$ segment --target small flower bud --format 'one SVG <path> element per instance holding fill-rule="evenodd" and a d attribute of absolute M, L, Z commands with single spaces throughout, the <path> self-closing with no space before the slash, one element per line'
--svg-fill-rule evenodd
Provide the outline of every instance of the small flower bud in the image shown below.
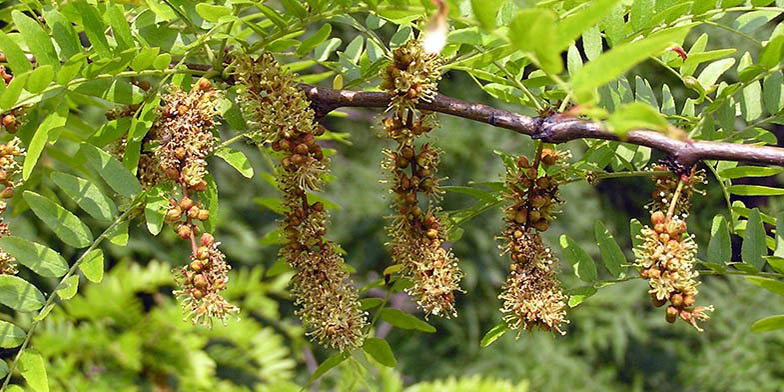
<path fill-rule="evenodd" d="M 202 192 L 207 190 L 208 186 L 207 182 L 204 180 L 202 180 L 195 184 L 196 185 L 191 186 L 191 189 L 196 192 Z"/>
<path fill-rule="evenodd" d="M 166 213 L 165 220 L 168 222 L 173 222 L 178 221 L 180 220 L 182 215 L 182 211 L 179 206 L 175 206 L 175 207 L 168 209 Z"/>
<path fill-rule="evenodd" d="M 651 220 L 654 225 L 663 224 L 665 220 L 665 214 L 661 211 L 655 211 L 651 216 Z"/>
<path fill-rule="evenodd" d="M 194 201 L 187 197 L 183 197 L 183 199 L 181 199 L 179 204 L 181 209 L 185 211 L 186 210 L 190 210 L 194 205 Z"/>
<path fill-rule="evenodd" d="M 214 238 L 210 233 L 206 233 L 201 236 L 201 240 L 200 241 L 203 247 L 204 246 L 209 247 L 213 245 L 214 243 Z"/>
<path fill-rule="evenodd" d="M 188 210 L 187 214 L 189 218 L 193 219 L 197 219 L 200 211 L 200 208 L 194 205 Z"/>
<path fill-rule="evenodd" d="M 210 214 L 209 210 L 205 209 L 200 209 L 196 218 L 197 219 L 200 221 L 205 221 L 209 220 Z"/>
<path fill-rule="evenodd" d="M 675 293 L 677 294 L 673 294 L 670 298 L 670 302 L 671 302 L 673 306 L 679 307 L 683 304 L 684 300 L 683 296 L 681 294 Z"/>
<path fill-rule="evenodd" d="M 211 82 L 205 78 L 201 78 L 198 85 L 200 90 L 205 91 L 209 91 L 212 87 Z"/>
<path fill-rule="evenodd" d="M 665 317 L 667 322 L 671 323 L 675 322 L 679 313 L 679 311 L 676 307 L 672 306 L 669 306 L 666 311 L 666 315 Z"/>
<path fill-rule="evenodd" d="M 189 239 L 193 232 L 191 228 L 188 225 L 182 224 L 177 227 L 177 235 L 183 239 Z"/>

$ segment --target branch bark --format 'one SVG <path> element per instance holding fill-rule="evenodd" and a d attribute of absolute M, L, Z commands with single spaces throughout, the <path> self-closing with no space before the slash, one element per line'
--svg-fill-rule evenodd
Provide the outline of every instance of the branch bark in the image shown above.
<path fill-rule="evenodd" d="M 421 102 L 416 106 L 420 109 L 456 116 L 511 130 L 545 142 L 557 144 L 579 139 L 599 139 L 620 141 L 618 135 L 604 129 L 601 124 L 559 114 L 545 117 L 532 117 L 450 97 L 439 93 L 431 102 Z M 784 166 L 784 148 L 708 141 L 676 140 L 656 131 L 646 130 L 634 130 L 627 133 L 624 142 L 648 147 L 664 152 L 681 164 L 687 167 L 691 166 L 702 160 L 723 160 Z M 343 107 L 387 108 L 389 102 L 389 94 L 382 92 L 363 92 L 347 90 L 338 90 L 307 85 L 301 85 L 318 118 L 322 118 L 331 111 Z"/>

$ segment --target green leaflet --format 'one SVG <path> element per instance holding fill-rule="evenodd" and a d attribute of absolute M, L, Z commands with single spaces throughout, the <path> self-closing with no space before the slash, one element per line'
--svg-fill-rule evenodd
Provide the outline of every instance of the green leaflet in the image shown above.
<path fill-rule="evenodd" d="M 7 236 L 0 239 L 0 248 L 15 258 L 21 264 L 29 268 L 36 273 L 44 277 L 60 277 L 66 274 L 68 270 L 68 265 L 64 258 L 57 252 L 44 245 L 21 238 L 13 236 Z"/>
<path fill-rule="evenodd" d="M 23 197 L 38 218 L 42 220 L 63 242 L 72 247 L 77 248 L 81 248 L 89 246 L 93 240 L 92 234 L 87 226 L 72 213 L 66 210 L 58 204 L 43 196 L 31 191 L 24 191 Z"/>

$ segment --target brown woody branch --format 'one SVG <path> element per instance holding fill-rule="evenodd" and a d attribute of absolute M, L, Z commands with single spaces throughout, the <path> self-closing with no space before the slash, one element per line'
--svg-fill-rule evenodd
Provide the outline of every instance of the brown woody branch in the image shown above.
<path fill-rule="evenodd" d="M 601 124 L 559 114 L 545 117 L 531 117 L 438 94 L 431 102 L 421 102 L 416 106 L 420 109 L 452 115 L 515 131 L 549 143 L 562 143 L 578 139 L 591 139 L 620 140 L 618 135 L 604 129 Z M 624 142 L 648 147 L 664 152 L 683 165 L 689 167 L 702 160 L 723 160 L 784 166 L 784 148 L 708 141 L 676 140 L 656 131 L 646 130 L 634 130 L 627 133 Z M 367 107 L 386 108 L 389 103 L 389 94 L 382 92 L 362 92 L 346 90 L 338 90 L 307 85 L 300 85 L 301 89 L 305 92 L 319 118 L 340 107 Z"/>

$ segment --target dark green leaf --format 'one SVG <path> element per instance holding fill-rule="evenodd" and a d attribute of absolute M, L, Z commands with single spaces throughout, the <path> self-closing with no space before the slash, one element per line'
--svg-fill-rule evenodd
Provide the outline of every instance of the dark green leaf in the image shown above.
<path fill-rule="evenodd" d="M 480 345 L 482 347 L 486 347 L 493 343 L 499 338 L 505 334 L 508 329 L 508 326 L 506 322 L 503 321 L 498 324 L 492 328 L 485 334 L 481 340 Z"/>
<path fill-rule="evenodd" d="M 76 54 L 81 52 L 81 48 L 76 31 L 73 28 L 70 21 L 57 10 L 45 10 L 44 15 L 47 23 L 50 27 L 52 31 L 52 35 L 59 47 L 63 60 L 67 60 Z"/>
<path fill-rule="evenodd" d="M 732 168 L 724 169 L 719 172 L 720 176 L 726 179 L 731 179 L 747 177 L 761 177 L 772 176 L 784 172 L 784 168 L 776 167 L 754 166 L 739 166 Z"/>
<path fill-rule="evenodd" d="M 331 25 L 328 23 L 326 23 L 313 35 L 303 41 L 297 49 L 296 54 L 300 56 L 304 56 L 316 47 L 327 39 L 331 33 L 332 29 Z"/>
<path fill-rule="evenodd" d="M 9 65 L 15 76 L 17 76 L 32 70 L 32 67 L 25 54 L 13 40 L 9 37 L 4 32 L 0 31 L 0 49 L 5 55 Z"/>
<path fill-rule="evenodd" d="M 98 172 L 108 185 L 118 193 L 127 197 L 131 197 L 141 192 L 141 186 L 135 176 L 130 173 L 119 161 L 107 153 L 88 143 L 82 143 L 80 150 L 87 160 L 88 165 Z"/>
<path fill-rule="evenodd" d="M 597 271 L 593 260 L 590 255 L 568 236 L 564 234 L 560 238 L 560 244 L 564 252 L 565 257 L 572 266 L 577 277 L 586 282 L 594 282 L 597 278 Z"/>
<path fill-rule="evenodd" d="M 123 6 L 119 4 L 115 4 L 107 7 L 106 14 L 108 16 L 109 22 L 112 28 L 113 35 L 117 44 L 117 48 L 122 51 L 136 46 L 132 36 L 131 30 L 127 20 L 126 19 Z"/>
<path fill-rule="evenodd" d="M 51 173 L 51 179 L 68 197 L 79 205 L 86 212 L 96 219 L 104 221 L 112 221 L 117 214 L 117 209 L 113 201 L 107 196 L 93 183 L 87 180 L 68 174 L 60 172 Z"/>
<path fill-rule="evenodd" d="M 601 221 L 597 220 L 594 228 L 595 234 L 595 238 L 599 247 L 604 264 L 612 276 L 618 277 L 622 271 L 621 265 L 626 263 L 626 259 L 620 247 L 615 240 L 612 234 L 607 230 L 605 226 Z"/>
<path fill-rule="evenodd" d="M 207 190 L 199 196 L 203 196 L 202 201 L 209 212 L 209 219 L 203 222 L 205 230 L 213 233 L 218 220 L 218 188 L 212 175 L 208 174 L 204 178 L 208 185 Z"/>
<path fill-rule="evenodd" d="M 92 234 L 87 226 L 73 214 L 49 199 L 31 191 L 24 191 L 23 197 L 38 218 L 42 220 L 63 242 L 72 247 L 77 248 L 82 248 L 90 245 L 93 239 Z"/>
<path fill-rule="evenodd" d="M 129 105 L 141 103 L 144 99 L 144 91 L 137 86 L 132 84 L 125 80 L 117 79 L 113 80 L 105 79 L 93 80 L 82 83 L 73 88 L 73 91 L 82 94 L 98 97 L 116 103 Z"/>
<path fill-rule="evenodd" d="M 751 331 L 757 333 L 771 331 L 780 329 L 784 328 L 784 315 L 774 315 L 776 316 L 771 316 L 758 320 L 751 325 Z"/>
<path fill-rule="evenodd" d="M 392 325 L 392 326 L 404 329 L 414 329 L 429 333 L 433 333 L 437 330 L 431 325 L 426 322 L 421 320 L 414 316 L 397 309 L 391 308 L 384 308 L 381 312 L 380 316 L 382 320 Z"/>
<path fill-rule="evenodd" d="M 310 385 L 333 368 L 337 366 L 350 356 L 350 353 L 346 352 L 339 352 L 332 355 L 319 365 L 308 380 L 306 386 Z"/>
<path fill-rule="evenodd" d="M 596 0 L 587 3 L 588 5 L 582 8 L 557 24 L 555 32 L 556 34 L 555 47 L 560 51 L 565 49 L 585 31 L 596 24 L 606 16 L 620 0 Z"/>
<path fill-rule="evenodd" d="M 372 298 L 364 298 L 360 300 L 360 309 L 363 310 L 367 310 L 375 308 L 383 304 L 384 303 L 383 299 L 374 297 Z"/>
<path fill-rule="evenodd" d="M 711 230 L 711 235 L 707 251 L 708 261 L 715 263 L 728 263 L 731 261 L 732 253 L 729 230 L 727 223 L 723 216 L 717 214 L 713 219 Z"/>
<path fill-rule="evenodd" d="M 571 308 L 574 308 L 583 302 L 583 301 L 592 296 L 597 292 L 596 288 L 592 286 L 585 286 L 574 289 L 570 294 L 567 305 Z"/>
<path fill-rule="evenodd" d="M 74 2 L 75 6 L 82 18 L 85 33 L 96 52 L 102 57 L 110 57 L 110 49 L 105 32 L 106 28 L 101 17 L 96 8 L 82 0 Z"/>
<path fill-rule="evenodd" d="M 0 275 L 0 303 L 20 312 L 31 312 L 39 309 L 45 304 L 45 299 L 42 293 L 34 286 L 28 282 L 16 276 L 8 275 Z"/>
<path fill-rule="evenodd" d="M 15 258 L 20 263 L 29 268 L 36 273 L 44 277 L 62 277 L 68 270 L 68 265 L 64 258 L 57 252 L 45 246 L 22 238 L 11 236 L 0 238 L 0 248 Z"/>
<path fill-rule="evenodd" d="M 146 199 L 145 212 L 145 219 L 148 230 L 152 235 L 158 235 L 161 231 L 163 227 L 166 212 L 170 206 L 170 202 L 166 196 L 163 185 L 157 185 L 149 191 Z"/>
<path fill-rule="evenodd" d="M 25 181 L 29 178 L 48 140 L 50 131 L 65 125 L 67 117 L 67 113 L 51 112 L 38 127 L 29 144 L 28 151 L 23 164 L 22 176 Z"/>
<path fill-rule="evenodd" d="M 744 279 L 756 285 L 772 292 L 781 296 L 784 296 L 784 282 L 774 279 L 756 276 L 748 276 Z"/>
<path fill-rule="evenodd" d="M 11 323 L 4 321 L 0 321 L 0 348 L 13 348 L 19 346 L 24 340 L 26 335 L 25 331 Z M 5 361 L 0 361 L 1 362 L 5 363 Z M 7 367 L 6 369 L 6 375 L 7 373 Z"/>
<path fill-rule="evenodd" d="M 745 235 L 741 249 L 741 257 L 743 262 L 749 264 L 754 265 L 757 269 L 761 269 L 765 263 L 763 256 L 767 256 L 766 235 L 758 208 L 754 208 L 750 214 L 746 228 Z"/>
<path fill-rule="evenodd" d="M 776 226 L 775 241 L 776 245 L 775 249 L 774 256 L 784 258 L 784 212 L 780 212 L 776 217 Z"/>
<path fill-rule="evenodd" d="M 623 137 L 628 131 L 636 129 L 648 129 L 663 132 L 669 128 L 669 124 L 662 114 L 660 114 L 659 110 L 643 102 L 634 102 L 624 105 L 611 114 L 607 121 L 607 124 L 611 131 Z"/>
<path fill-rule="evenodd" d="M 732 185 L 726 188 L 730 193 L 743 196 L 773 196 L 784 195 L 784 189 L 758 185 Z"/>
<path fill-rule="evenodd" d="M 17 10 L 10 12 L 15 25 L 30 50 L 35 57 L 37 63 L 43 65 L 50 65 L 53 67 L 59 67 L 60 64 L 50 38 L 48 34 L 43 29 L 36 20 Z"/>
<path fill-rule="evenodd" d="M 363 350 L 381 364 L 388 367 L 394 368 L 397 364 L 396 360 L 389 344 L 383 339 L 371 337 L 366 339 L 363 346 Z"/>

